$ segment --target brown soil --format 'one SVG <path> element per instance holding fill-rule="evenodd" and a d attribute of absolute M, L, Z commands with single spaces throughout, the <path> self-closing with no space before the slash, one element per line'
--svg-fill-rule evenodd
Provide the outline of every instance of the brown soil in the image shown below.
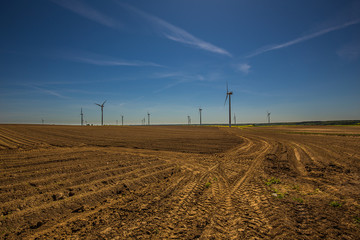
<path fill-rule="evenodd" d="M 335 132 L 339 135 L 303 134 L 298 133 L 309 131 L 310 127 L 265 127 L 231 128 L 173 126 L 120 127 L 116 126 L 97 127 L 14 125 L 0 125 L 0 238 L 5 239 L 230 239 L 357 239 L 360 235 L 360 139 L 360 127 L 312 127 L 312 131 L 324 133 Z M 352 135 L 340 135 L 351 131 Z"/>

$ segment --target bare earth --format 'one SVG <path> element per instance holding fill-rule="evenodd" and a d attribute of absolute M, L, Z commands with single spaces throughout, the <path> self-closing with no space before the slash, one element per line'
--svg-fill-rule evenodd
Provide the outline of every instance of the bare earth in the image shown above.
<path fill-rule="evenodd" d="M 114 126 L 96 127 L 29 125 L 0 125 L 0 239 L 198 239 L 360 239 L 360 127 L 263 127 L 233 128 L 170 126 L 137 126 L 126 127 Z"/>

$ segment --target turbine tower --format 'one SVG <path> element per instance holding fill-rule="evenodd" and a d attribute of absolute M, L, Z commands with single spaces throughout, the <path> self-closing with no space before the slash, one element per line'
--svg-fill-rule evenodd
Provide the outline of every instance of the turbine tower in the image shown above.
<path fill-rule="evenodd" d="M 199 108 L 200 120 L 200 125 L 202 125 L 202 114 L 201 114 L 203 109 Z"/>
<path fill-rule="evenodd" d="M 94 103 L 97 105 L 101 107 L 101 124 L 103 127 L 103 109 L 105 102 L 106 104 L 106 99 L 101 105 L 97 103 Z"/>
<path fill-rule="evenodd" d="M 148 117 L 148 125 L 150 125 L 150 113 L 149 112 L 147 113 Z"/>
<path fill-rule="evenodd" d="M 124 123 L 124 116 L 123 115 L 121 116 L 122 122 L 122 127 Z"/>
<path fill-rule="evenodd" d="M 191 125 L 191 117 L 189 116 L 187 116 L 188 120 L 188 125 Z"/>
<path fill-rule="evenodd" d="M 270 124 L 270 114 L 272 113 L 267 111 L 267 116 L 268 124 Z"/>
<path fill-rule="evenodd" d="M 234 112 L 234 123 L 236 126 L 236 116 Z"/>
<path fill-rule="evenodd" d="M 81 115 L 80 113 L 81 117 L 81 126 L 83 126 L 84 120 L 83 121 L 83 116 L 82 107 L 81 109 Z"/>
<path fill-rule="evenodd" d="M 227 82 L 227 87 L 226 98 L 224 103 L 224 107 L 228 98 L 229 98 L 229 127 L 231 127 L 231 96 L 233 93 L 233 92 L 228 90 L 228 84 Z"/>
<path fill-rule="evenodd" d="M 44 125 L 44 119 L 42 119 L 42 125 Z"/>

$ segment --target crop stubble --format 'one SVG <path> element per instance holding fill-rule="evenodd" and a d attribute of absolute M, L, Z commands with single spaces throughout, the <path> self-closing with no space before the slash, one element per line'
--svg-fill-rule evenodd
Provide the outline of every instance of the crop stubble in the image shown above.
<path fill-rule="evenodd" d="M 115 126 L 93 127 L 17 125 L 0 125 L 0 237 L 6 239 L 57 239 L 80 238 L 125 239 L 317 239 L 356 239 L 360 234 L 360 148 L 359 127 L 332 127 L 308 128 L 274 127 L 230 128 L 171 126 L 139 126 L 125 127 Z M 318 135 L 332 131 L 340 135 Z M 314 136 L 308 133 L 316 130 Z"/>

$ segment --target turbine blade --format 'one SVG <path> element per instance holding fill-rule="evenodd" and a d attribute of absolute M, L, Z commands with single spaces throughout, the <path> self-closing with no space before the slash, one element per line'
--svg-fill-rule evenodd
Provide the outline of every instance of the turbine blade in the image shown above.
<path fill-rule="evenodd" d="M 228 94 L 228 82 L 226 82 L 226 86 L 227 92 Z"/>
<path fill-rule="evenodd" d="M 101 105 L 97 103 L 93 103 L 96 105 L 100 106 L 101 108 Z"/>
<path fill-rule="evenodd" d="M 224 103 L 224 107 L 226 103 L 228 98 L 228 94 L 226 94 L 226 98 Z"/>
<path fill-rule="evenodd" d="M 102 107 L 106 102 L 107 100 L 106 100 L 102 103 Z"/>

